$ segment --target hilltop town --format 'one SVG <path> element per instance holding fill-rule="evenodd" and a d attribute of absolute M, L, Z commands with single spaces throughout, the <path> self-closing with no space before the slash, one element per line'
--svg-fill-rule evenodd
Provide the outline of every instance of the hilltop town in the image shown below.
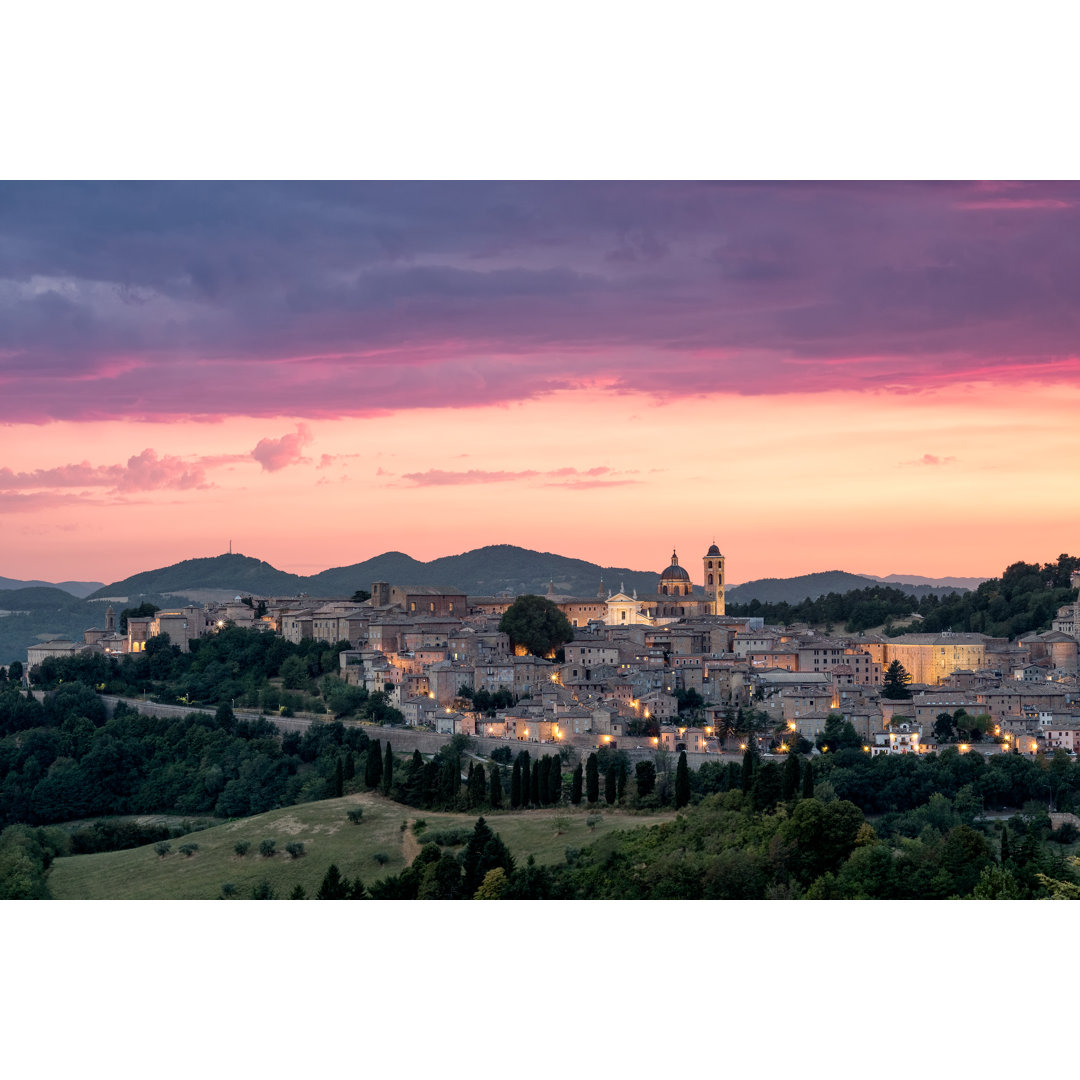
<path fill-rule="evenodd" d="M 820 749 L 831 716 L 851 725 L 867 754 L 927 754 L 945 741 L 986 754 L 1016 752 L 1027 755 L 1080 748 L 1080 601 L 1060 607 L 1048 632 L 1023 634 L 1015 640 L 978 633 L 834 635 L 805 625 L 773 626 L 760 617 L 727 615 L 725 557 L 714 542 L 701 557 L 701 592 L 674 551 L 653 596 L 598 584 L 593 596 L 562 595 L 549 586 L 546 597 L 572 627 L 573 639 L 547 656 L 532 655 L 499 626 L 516 596 L 470 596 L 453 587 L 377 582 L 352 597 L 250 596 L 130 616 L 122 633 L 110 604 L 103 627 L 86 630 L 83 642 L 50 641 L 28 649 L 27 672 L 47 659 L 91 651 L 112 655 L 143 652 L 151 639 L 164 635 L 181 650 L 227 626 L 246 627 L 293 642 L 348 643 L 339 653 L 340 675 L 346 684 L 385 694 L 404 726 L 439 734 L 589 748 L 605 746 L 631 751 L 685 751 L 693 767 L 715 755 L 744 750 L 751 739 L 761 752 Z"/>

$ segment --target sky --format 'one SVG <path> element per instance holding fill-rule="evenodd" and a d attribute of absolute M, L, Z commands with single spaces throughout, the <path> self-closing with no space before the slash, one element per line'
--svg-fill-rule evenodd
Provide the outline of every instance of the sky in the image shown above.
<path fill-rule="evenodd" d="M 499 542 L 640 570 L 662 570 L 673 548 L 699 581 L 701 556 L 715 539 L 726 557 L 730 582 L 835 569 L 878 574 L 995 576 L 1013 560 L 1045 561 L 1080 550 L 1080 185 L 1069 182 L 179 182 L 0 182 L 0 575 L 22 579 L 109 581 L 185 559 L 235 551 L 304 575 L 397 549 L 424 561 Z"/>

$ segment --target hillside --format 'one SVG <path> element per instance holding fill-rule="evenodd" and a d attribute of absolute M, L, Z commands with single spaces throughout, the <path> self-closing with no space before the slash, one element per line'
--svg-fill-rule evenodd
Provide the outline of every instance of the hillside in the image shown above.
<path fill-rule="evenodd" d="M 472 828 L 478 815 L 422 811 L 367 793 L 298 805 L 226 823 L 172 842 L 172 852 L 162 859 L 151 845 L 128 850 L 56 859 L 49 876 L 49 887 L 55 899 L 216 899 L 224 882 L 235 884 L 237 896 L 250 898 L 253 887 L 266 879 L 280 898 L 286 898 L 298 883 L 312 899 L 331 862 L 349 879 L 358 876 L 367 884 L 401 871 L 434 833 Z M 617 811 L 564 807 L 556 809 L 490 813 L 483 816 L 519 861 L 533 853 L 538 863 L 550 865 L 564 861 L 567 847 L 581 848 L 602 835 L 632 826 L 656 825 L 674 818 L 672 813 L 639 816 Z M 274 838 L 278 854 L 266 859 L 258 854 L 261 840 Z M 303 842 L 305 854 L 294 860 L 285 851 L 286 843 Z M 188 858 L 178 852 L 182 843 L 198 843 L 198 852 Z M 242 839 L 252 844 L 244 857 L 236 856 L 233 845 Z M 359 825 L 348 822 L 347 811 L 359 807 L 364 811 Z M 410 825 L 420 817 L 428 827 L 417 836 Z"/>
<path fill-rule="evenodd" d="M 0 577 L 0 591 L 7 590 L 17 590 L 31 588 L 53 588 L 61 590 L 79 598 L 84 598 L 104 586 L 102 582 L 83 582 L 69 581 L 54 583 L 37 580 L 22 580 Z"/>
<path fill-rule="evenodd" d="M 291 595 L 307 589 L 304 584 L 307 579 L 280 571 L 263 561 L 237 554 L 224 554 L 215 557 L 191 559 L 160 569 L 142 572 L 102 587 L 91 594 L 91 598 L 122 596 L 134 599 L 148 594 L 164 594 L 191 589 L 227 589 L 242 593 L 257 593 L 265 595 Z"/>
<path fill-rule="evenodd" d="M 643 594 L 655 592 L 661 571 L 643 572 L 621 567 L 602 567 L 582 560 L 505 545 L 493 545 L 424 563 L 400 552 L 387 552 L 366 561 L 304 577 L 281 572 L 263 561 L 237 554 L 187 560 L 161 569 L 146 571 L 104 586 L 92 595 L 96 597 L 125 596 L 133 599 L 146 594 L 181 593 L 185 590 L 224 589 L 267 595 L 349 596 L 359 588 L 368 589 L 375 580 L 400 585 L 442 585 L 456 587 L 471 595 L 531 592 L 544 593 L 552 581 L 557 592 L 595 597 L 602 579 L 606 590 L 616 590 L 622 584 Z"/>
<path fill-rule="evenodd" d="M 880 583 L 879 579 L 836 570 L 811 574 L 785 579 L 773 578 L 761 579 L 728 588 L 727 600 L 733 604 L 744 604 L 757 600 L 764 604 L 796 604 L 807 599 L 816 599 L 830 593 L 841 594 L 874 586 Z M 919 598 L 931 595 L 942 597 L 966 590 L 951 586 L 934 586 L 922 583 L 911 584 L 894 581 L 889 586 Z"/>

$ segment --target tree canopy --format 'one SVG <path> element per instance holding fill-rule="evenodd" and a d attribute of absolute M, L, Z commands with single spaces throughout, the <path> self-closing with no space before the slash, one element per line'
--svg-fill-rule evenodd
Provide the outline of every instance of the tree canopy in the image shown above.
<path fill-rule="evenodd" d="M 574 631 L 566 616 L 550 601 L 534 594 L 526 594 L 516 599 L 503 616 L 499 624 L 499 630 L 508 634 L 513 648 L 521 647 L 534 656 L 553 657 L 555 650 L 573 639 Z"/>

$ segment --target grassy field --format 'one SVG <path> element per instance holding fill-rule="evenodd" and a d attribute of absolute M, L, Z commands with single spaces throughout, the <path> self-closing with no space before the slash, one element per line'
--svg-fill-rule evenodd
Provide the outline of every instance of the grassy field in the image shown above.
<path fill-rule="evenodd" d="M 279 898 L 287 898 L 298 883 L 313 898 L 330 863 L 336 863 L 343 875 L 370 883 L 405 868 L 431 833 L 474 826 L 477 814 L 426 813 L 368 793 L 295 806 L 219 825 L 173 841 L 171 853 L 159 858 L 152 845 L 121 851 L 57 859 L 48 880 L 55 899 L 218 899 L 223 883 L 233 883 L 238 898 L 250 898 L 253 887 L 267 880 Z M 675 818 L 672 813 L 643 817 L 616 811 L 566 807 L 558 809 L 495 813 L 483 816 L 519 860 L 533 854 L 544 865 L 563 861 L 566 847 L 583 847 L 600 836 L 619 829 L 653 825 Z M 293 860 L 285 851 L 285 845 L 295 840 L 304 843 L 305 854 Z M 274 838 L 277 853 L 268 858 L 258 854 L 261 841 Z M 353 825 L 347 818 L 348 810 L 363 808 L 362 822 Z M 234 844 L 247 840 L 251 848 L 243 858 L 234 854 Z M 178 852 L 183 843 L 198 844 L 198 851 L 189 857 Z M 417 836 L 411 826 L 420 817 L 428 827 Z"/>

